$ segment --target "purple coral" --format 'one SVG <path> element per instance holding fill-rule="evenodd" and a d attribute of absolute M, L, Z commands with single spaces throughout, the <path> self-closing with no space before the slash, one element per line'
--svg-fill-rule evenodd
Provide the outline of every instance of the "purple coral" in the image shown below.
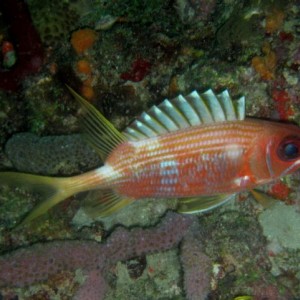
<path fill-rule="evenodd" d="M 166 250 L 176 246 L 187 235 L 184 241 L 182 252 L 183 252 L 183 265 L 186 270 L 185 287 L 195 289 L 191 292 L 187 292 L 188 299 L 195 299 L 197 292 L 204 293 L 208 291 L 194 286 L 198 282 L 193 276 L 199 276 L 202 271 L 200 279 L 206 281 L 205 272 L 209 273 L 208 268 L 209 260 L 201 253 L 201 247 L 193 242 L 192 235 L 187 234 L 191 225 L 193 222 L 193 218 L 172 213 L 168 213 L 163 221 L 155 227 L 147 229 L 136 228 L 132 229 L 118 228 L 114 231 L 103 245 L 93 241 L 59 241 L 42 244 L 37 244 L 27 248 L 18 250 L 0 257 L 0 287 L 9 286 L 16 286 L 21 287 L 45 280 L 51 275 L 63 270 L 68 271 L 74 271 L 82 268 L 87 276 L 86 282 L 80 287 L 74 299 L 103 299 L 108 286 L 104 277 L 109 267 L 119 261 L 154 252 Z M 201 272 L 197 271 L 198 258 L 203 268 Z"/>
<path fill-rule="evenodd" d="M 74 298 L 74 300 L 84 300 L 103 299 L 107 291 L 108 287 L 107 283 L 106 283 L 105 279 L 99 270 L 93 270 L 89 272 L 87 272 L 87 277 L 84 284 L 80 287 L 76 294 Z"/>
<path fill-rule="evenodd" d="M 12 286 L 21 287 L 35 283 L 35 282 L 47 280 L 49 276 L 63 270 L 68 271 L 72 271 L 83 267 L 90 270 L 97 261 L 96 253 L 101 253 L 101 246 L 95 242 L 89 241 L 82 242 L 80 241 L 57 241 L 44 244 L 37 244 L 27 248 L 21 249 L 9 254 L 0 257 L 0 287 L 5 286 Z"/>
<path fill-rule="evenodd" d="M 191 300 L 195 300 L 206 299 L 210 290 L 210 278 L 212 266 L 211 260 L 208 256 L 204 254 L 200 240 L 196 235 L 200 232 L 198 224 L 194 224 L 191 228 L 188 233 L 183 240 L 181 248 L 181 260 L 183 268 L 185 272 L 184 281 L 184 285 L 186 293 L 187 299 Z"/>

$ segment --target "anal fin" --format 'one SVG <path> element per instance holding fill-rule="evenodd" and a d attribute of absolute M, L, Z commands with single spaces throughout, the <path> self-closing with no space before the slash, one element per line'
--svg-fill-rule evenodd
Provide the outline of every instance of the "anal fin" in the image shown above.
<path fill-rule="evenodd" d="M 103 190 L 96 190 L 89 192 L 84 201 L 83 206 L 84 211 L 92 218 L 101 217 L 106 217 L 110 215 L 128 205 L 134 201 L 134 199 L 124 197 L 119 195 L 112 189 L 107 189 Z"/>
<path fill-rule="evenodd" d="M 178 199 L 178 204 L 177 211 L 180 213 L 186 213 L 190 214 L 194 213 L 205 212 L 213 209 L 224 204 L 235 197 L 235 194 L 221 194 L 217 195 L 207 196 L 196 197 L 182 198 Z"/>

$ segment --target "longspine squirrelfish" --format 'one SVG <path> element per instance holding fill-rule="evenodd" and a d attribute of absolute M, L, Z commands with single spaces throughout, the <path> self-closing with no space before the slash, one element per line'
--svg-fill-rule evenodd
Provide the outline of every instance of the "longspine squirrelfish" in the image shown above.
<path fill-rule="evenodd" d="M 185 97 L 181 95 L 171 100 L 166 100 L 143 114 L 121 133 L 98 111 L 70 88 L 71 92 L 81 105 L 84 113 L 82 119 L 83 126 L 88 139 L 104 161 L 104 165 L 97 169 L 78 176 L 66 178 L 57 178 L 10 172 L 0 173 L 0 182 L 25 184 L 44 191 L 46 200 L 39 205 L 25 218 L 24 222 L 31 221 L 71 195 L 84 191 L 93 190 L 97 196 L 84 203 L 86 211 L 93 215 L 107 216 L 135 200 L 145 198 L 179 198 L 178 211 L 185 213 L 204 212 L 224 203 L 239 192 L 253 189 L 260 185 L 271 182 L 296 170 L 300 163 L 300 129 L 294 125 L 251 118 L 245 118 L 245 97 L 232 101 L 227 89 L 216 96 L 211 89 L 200 95 L 195 91 Z"/>

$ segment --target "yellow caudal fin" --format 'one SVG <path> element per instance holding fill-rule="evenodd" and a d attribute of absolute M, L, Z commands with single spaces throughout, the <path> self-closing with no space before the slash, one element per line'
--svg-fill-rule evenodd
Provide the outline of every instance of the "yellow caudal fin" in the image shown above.
<path fill-rule="evenodd" d="M 79 186 L 72 179 L 72 177 L 66 178 L 56 178 L 44 176 L 34 175 L 21 173 L 9 172 L 2 172 L 0 175 L 0 185 L 7 185 L 12 186 L 23 187 L 39 194 L 45 199 L 42 203 L 36 206 L 22 222 L 21 225 L 25 224 L 40 216 L 45 213 L 54 206 L 64 200 L 68 197 L 80 191 Z"/>

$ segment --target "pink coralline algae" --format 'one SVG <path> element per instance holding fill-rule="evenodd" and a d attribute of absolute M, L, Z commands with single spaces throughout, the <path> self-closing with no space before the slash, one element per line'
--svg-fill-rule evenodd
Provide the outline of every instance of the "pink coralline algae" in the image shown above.
<path fill-rule="evenodd" d="M 198 300 L 205 299 L 209 292 L 210 288 L 211 262 L 210 258 L 204 254 L 201 243 L 199 243 L 199 238 L 197 238 L 197 233 L 201 232 L 196 223 L 193 225 L 183 240 L 181 248 L 181 260 L 184 271 L 185 269 L 184 285 L 186 293 L 187 299 L 192 300 Z"/>
<path fill-rule="evenodd" d="M 76 294 L 74 299 L 88 300 L 99 299 L 103 299 L 108 289 L 108 285 L 105 278 L 109 268 L 118 262 L 150 253 L 167 250 L 178 245 L 189 232 L 195 222 L 192 217 L 179 215 L 175 213 L 169 212 L 161 223 L 155 227 L 146 229 L 136 228 L 128 230 L 122 227 L 117 228 L 104 243 L 100 244 L 93 241 L 56 241 L 43 244 L 38 244 L 6 254 L 0 257 L 0 287 L 6 287 L 10 286 L 21 287 L 47 280 L 50 276 L 62 271 L 74 271 L 81 268 L 87 276 L 85 282 L 79 289 Z M 206 281 L 200 285 L 205 285 L 208 280 L 203 273 L 196 279 L 193 277 L 199 275 L 199 273 L 208 272 L 207 277 L 209 278 L 208 264 L 209 260 L 201 252 L 200 246 L 197 246 L 196 241 L 192 241 L 193 246 L 190 250 L 188 245 L 192 242 L 189 234 L 184 242 L 183 249 L 183 264 L 185 275 L 185 287 L 194 289 L 191 293 L 187 293 L 188 299 L 192 300 L 205 298 L 203 294 L 196 296 L 196 289 L 195 285 L 199 279 Z M 196 259 L 200 257 L 200 265 L 205 261 L 205 268 L 200 272 L 201 268 Z M 198 292 L 208 292 L 207 287 L 198 289 Z M 188 260 L 187 264 L 184 260 Z"/>
<path fill-rule="evenodd" d="M 22 80 L 27 76 L 35 73 L 39 71 L 43 62 L 43 50 L 40 38 L 32 23 L 28 9 L 24 1 L 16 0 L 11 0 L 7 1 L 0 1 L 0 9 L 3 16 L 8 25 L 9 38 L 13 41 L 15 48 L 17 59 L 15 64 L 10 68 L 6 69 L 0 67 L 0 89 L 10 91 L 14 91 L 18 89 Z"/>

